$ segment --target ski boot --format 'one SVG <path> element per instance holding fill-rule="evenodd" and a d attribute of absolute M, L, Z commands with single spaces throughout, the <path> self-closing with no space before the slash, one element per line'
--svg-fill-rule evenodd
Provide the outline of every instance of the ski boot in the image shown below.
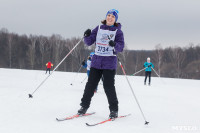
<path fill-rule="evenodd" d="M 76 114 L 80 115 L 84 115 L 87 111 L 88 108 L 82 107 L 78 110 L 78 113 Z"/>
<path fill-rule="evenodd" d="M 111 111 L 109 117 L 109 119 L 113 119 L 113 120 L 118 117 L 118 111 Z"/>

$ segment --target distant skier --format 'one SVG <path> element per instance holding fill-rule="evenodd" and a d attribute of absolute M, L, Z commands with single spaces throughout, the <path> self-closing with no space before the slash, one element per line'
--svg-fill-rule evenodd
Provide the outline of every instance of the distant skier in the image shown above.
<path fill-rule="evenodd" d="M 50 70 L 53 65 L 50 61 L 47 63 L 46 64 L 46 75 L 48 70 L 50 75 Z"/>
<path fill-rule="evenodd" d="M 85 44 L 89 46 L 93 44 L 95 44 L 96 48 L 95 49 L 95 54 L 93 55 L 89 77 L 87 84 L 86 84 L 83 96 L 81 100 L 81 107 L 78 111 L 78 114 L 81 115 L 85 114 L 87 110 L 90 106 L 91 100 L 94 94 L 94 91 L 99 82 L 103 74 L 103 78 L 104 76 L 103 86 L 108 100 L 110 112 L 109 118 L 113 119 L 117 117 L 118 117 L 118 100 L 115 88 L 115 77 L 117 65 L 117 56 L 116 56 L 118 52 L 122 52 L 124 47 L 124 38 L 123 33 L 121 29 L 121 24 L 117 23 L 118 15 L 118 11 L 114 9 L 112 9 L 108 11 L 106 15 L 106 19 L 102 21 L 102 25 L 97 26 L 97 27 L 92 30 L 88 29 L 84 32 L 84 40 Z"/>
<path fill-rule="evenodd" d="M 151 83 L 151 68 L 154 68 L 154 66 L 150 61 L 150 57 L 148 57 L 147 60 L 148 61 L 144 63 L 144 67 L 146 67 L 145 72 L 145 76 L 144 85 L 146 85 L 146 81 L 148 75 L 149 77 L 149 81 L 148 85 L 152 84 Z"/>
<path fill-rule="evenodd" d="M 93 51 L 92 53 L 91 51 L 90 56 L 89 55 L 86 63 L 85 59 L 82 63 L 82 66 L 85 68 L 87 68 L 87 74 L 89 79 L 90 70 L 91 66 L 91 62 L 92 58 L 95 53 Z M 97 92 L 97 86 L 95 90 L 94 92 Z M 103 82 L 103 75 L 101 79 Z"/>
<path fill-rule="evenodd" d="M 91 60 L 94 54 L 94 52 L 92 52 L 91 51 L 90 56 L 89 55 L 86 63 L 85 59 L 82 63 L 82 66 L 85 68 L 87 68 L 87 74 L 89 78 L 89 76 L 91 65 Z"/>

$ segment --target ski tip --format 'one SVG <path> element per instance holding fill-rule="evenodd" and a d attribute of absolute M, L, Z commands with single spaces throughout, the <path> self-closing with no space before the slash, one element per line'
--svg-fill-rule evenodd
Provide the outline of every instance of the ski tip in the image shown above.
<path fill-rule="evenodd" d="M 95 126 L 97 124 L 91 125 L 87 123 L 84 123 L 88 126 Z"/>
<path fill-rule="evenodd" d="M 126 114 L 128 115 L 117 116 L 120 118 L 130 116 L 132 114 Z"/>
<path fill-rule="evenodd" d="M 58 118 L 55 119 L 59 122 L 62 121 L 64 121 Z"/>
<path fill-rule="evenodd" d="M 92 112 L 89 114 L 95 114 L 97 112 Z"/>

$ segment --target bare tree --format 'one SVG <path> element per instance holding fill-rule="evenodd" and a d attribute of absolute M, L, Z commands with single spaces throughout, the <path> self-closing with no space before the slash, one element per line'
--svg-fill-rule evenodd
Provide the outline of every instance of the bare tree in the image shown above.
<path fill-rule="evenodd" d="M 47 39 L 45 37 L 41 36 L 38 37 L 39 45 L 39 49 L 41 53 L 41 69 L 43 67 L 44 61 L 45 48 L 45 44 L 47 41 Z"/>
<path fill-rule="evenodd" d="M 181 74 L 181 68 L 185 58 L 185 54 L 183 50 L 179 47 L 174 47 L 176 48 L 172 48 L 170 52 L 170 55 L 173 62 L 175 64 L 177 73 L 175 74 L 177 74 L 177 78 L 180 78 Z"/>
<path fill-rule="evenodd" d="M 138 69 L 139 57 L 140 57 L 139 52 L 136 52 L 135 57 L 136 55 L 135 66 L 135 71 L 136 73 Z"/>
<path fill-rule="evenodd" d="M 80 64 L 85 58 L 85 57 L 87 50 L 86 52 L 85 47 L 86 47 L 83 42 L 82 41 L 79 45 L 79 46 L 76 47 L 71 54 L 71 61 L 70 59 L 71 65 L 70 63 L 71 67 L 71 71 L 74 72 L 72 71 L 77 71 L 80 66 Z M 80 39 L 81 38 L 72 38 L 72 39 L 67 41 L 66 46 L 70 51 L 77 43 Z"/>
<path fill-rule="evenodd" d="M 139 51 L 138 49 L 137 52 L 136 50 L 134 56 L 135 54 L 135 72 L 136 72 L 142 69 L 143 68 L 144 60 L 144 58 L 145 60 L 147 56 L 145 51 L 143 50 Z M 138 73 L 137 75 L 142 75 L 142 73 Z"/>
<path fill-rule="evenodd" d="M 32 69 L 34 68 L 35 58 L 35 45 L 37 40 L 37 36 L 31 35 L 30 36 L 31 45 L 30 43 L 29 48 L 28 54 L 30 59 L 31 70 Z"/>
<path fill-rule="evenodd" d="M 159 44 L 155 46 L 156 50 L 155 51 L 155 57 L 158 67 L 157 65 L 159 75 L 161 76 L 161 72 L 160 71 L 162 70 L 160 70 L 162 62 L 163 53 L 163 49 L 161 45 L 162 44 Z"/>
<path fill-rule="evenodd" d="M 13 34 L 8 34 L 8 43 L 9 57 L 9 67 L 12 68 L 12 48 L 13 38 Z"/>
<path fill-rule="evenodd" d="M 64 44 L 63 46 L 62 39 L 62 37 L 60 35 L 56 34 L 55 36 L 55 34 L 51 36 L 50 41 L 51 39 L 50 43 L 52 44 L 53 48 L 52 56 L 53 56 L 54 65 L 60 64 L 59 63 L 61 60 L 61 56 L 63 48 Z M 61 68 L 59 67 L 57 70 L 58 70 Z"/>
<path fill-rule="evenodd" d="M 0 33 L 4 33 L 8 34 L 9 33 L 8 29 L 4 28 L 1 28 L 0 31 Z"/>

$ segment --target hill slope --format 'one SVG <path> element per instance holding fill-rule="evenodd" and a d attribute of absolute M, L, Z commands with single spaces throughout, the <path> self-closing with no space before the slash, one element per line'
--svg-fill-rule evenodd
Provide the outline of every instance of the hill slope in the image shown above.
<path fill-rule="evenodd" d="M 103 85 L 98 85 L 98 91 L 93 97 L 91 106 L 87 112 L 96 112 L 95 115 L 62 122 L 58 122 L 54 119 L 57 117 L 62 117 L 74 115 L 80 107 L 79 105 L 84 89 L 86 81 L 81 83 L 86 76 L 85 73 L 54 72 L 49 78 L 34 94 L 32 99 L 28 98 L 28 94 L 33 92 L 37 86 L 47 76 L 44 71 L 5 69 L 1 68 L 0 71 L 0 133 L 62 133 L 66 132 L 79 133 L 88 133 L 92 132 L 97 133 L 106 133 L 110 132 L 117 133 L 128 133 L 132 132 L 137 133 L 163 133 L 184 132 L 188 131 L 196 132 L 200 132 L 200 122 L 199 118 L 200 114 L 200 97 L 199 80 L 173 79 L 152 77 L 152 86 L 144 86 L 143 83 L 144 77 L 128 77 L 130 81 L 143 111 L 147 119 L 151 123 L 147 126 L 144 125 L 144 121 L 126 80 L 124 76 L 116 75 L 116 89 L 119 101 L 119 115 L 122 115 L 131 113 L 131 116 L 104 124 L 93 127 L 87 127 L 84 123 L 95 123 L 106 119 L 109 114 L 107 99 L 103 89 Z"/>

